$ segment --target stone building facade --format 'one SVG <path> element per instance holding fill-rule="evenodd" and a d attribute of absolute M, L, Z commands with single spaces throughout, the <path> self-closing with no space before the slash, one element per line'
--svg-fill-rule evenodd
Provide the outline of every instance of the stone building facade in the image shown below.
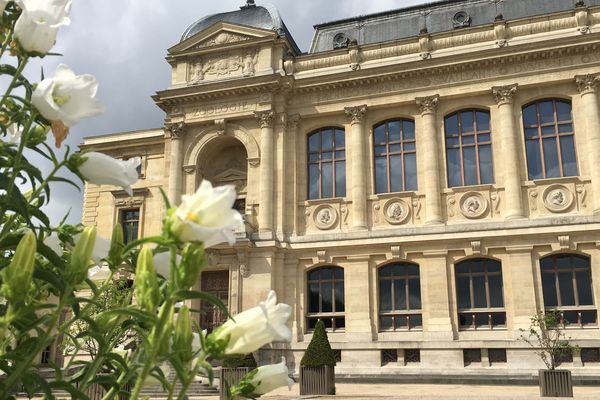
<path fill-rule="evenodd" d="M 293 342 L 261 350 L 263 361 L 286 354 L 290 368 L 297 367 L 317 319 L 323 319 L 330 331 L 329 338 L 340 360 L 336 370 L 342 374 L 492 374 L 526 376 L 542 365 L 520 336 L 538 310 L 561 308 L 568 323 L 568 334 L 582 350 L 563 361 L 577 375 L 595 375 L 600 369 L 600 332 L 597 327 L 600 297 L 600 111 L 597 97 L 600 78 L 600 1 L 524 0 L 518 1 L 451 0 L 317 25 L 310 52 L 302 54 L 275 8 L 250 1 L 239 10 L 205 17 L 187 29 L 180 42 L 168 50 L 167 60 L 172 67 L 172 84 L 153 98 L 166 115 L 164 128 L 86 138 L 82 147 L 120 157 L 142 156 L 140 178 L 131 197 L 117 188 L 89 185 L 85 189 L 83 223 L 97 225 L 101 235 L 109 236 L 114 223 L 121 220 L 131 237 L 157 234 L 165 210 L 158 188 L 165 188 L 172 203 L 195 191 L 202 179 L 237 186 L 237 207 L 246 219 L 234 246 L 219 245 L 209 250 L 209 265 L 197 286 L 222 298 L 234 314 L 255 305 L 272 288 L 282 301 L 293 305 Z M 208 305 L 194 304 L 206 312 L 197 319 L 208 329 L 224 318 Z"/>

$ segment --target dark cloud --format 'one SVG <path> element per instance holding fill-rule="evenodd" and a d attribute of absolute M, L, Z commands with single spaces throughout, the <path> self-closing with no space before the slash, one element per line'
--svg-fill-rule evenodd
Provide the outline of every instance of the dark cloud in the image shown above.
<path fill-rule="evenodd" d="M 159 90 L 166 88 L 170 81 L 170 68 L 164 59 L 167 49 L 178 42 L 183 31 L 193 22 L 208 14 L 234 10 L 246 2 L 240 0 L 202 1 L 182 0 L 78 0 L 73 2 L 70 26 L 62 28 L 53 51 L 63 53 L 63 57 L 49 57 L 33 63 L 28 69 L 29 77 L 37 77 L 42 66 L 47 76 L 51 76 L 56 66 L 61 62 L 67 64 L 78 74 L 88 73 L 97 77 L 99 84 L 98 97 L 105 106 L 106 111 L 103 115 L 83 121 L 73 129 L 65 144 L 74 148 L 81 143 L 83 137 L 109 133 L 158 127 L 162 126 L 164 113 L 155 106 L 150 96 Z M 313 25 L 322 22 L 407 6 L 425 2 L 420 0 L 382 0 L 367 2 L 363 0 L 326 1 L 320 0 L 272 0 L 301 49 L 307 52 L 313 33 Z M 81 218 L 82 194 L 64 184 L 53 189 L 53 202 L 47 209 L 54 222 L 58 222 L 71 207 L 70 222 L 78 222 Z M 258 5 L 264 2 L 257 0 Z"/>

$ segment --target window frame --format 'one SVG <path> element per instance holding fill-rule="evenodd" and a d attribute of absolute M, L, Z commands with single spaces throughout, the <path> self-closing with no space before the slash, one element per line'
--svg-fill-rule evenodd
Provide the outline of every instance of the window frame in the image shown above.
<path fill-rule="evenodd" d="M 378 332 L 402 332 L 423 331 L 423 314 L 422 291 L 420 274 L 421 270 L 419 264 L 405 261 L 399 261 L 382 265 L 377 268 L 377 289 Z M 381 287 L 382 280 L 391 280 L 390 291 L 391 311 L 382 311 L 382 291 Z M 404 286 L 406 305 L 405 309 L 396 308 L 395 301 L 395 282 L 404 280 Z M 421 307 L 413 310 L 410 306 L 410 280 L 417 280 L 419 287 L 419 300 Z M 391 276 L 381 276 L 381 271 L 385 268 L 391 267 L 405 268 L 404 273 L 396 275 L 394 272 Z M 392 317 L 392 327 L 386 329 L 382 327 L 382 317 Z M 396 317 L 407 317 L 407 322 L 406 327 L 398 326 Z M 404 267 L 415 267 L 419 270 L 417 275 L 409 274 L 409 269 Z M 412 326 L 411 321 L 417 315 L 420 319 L 420 324 Z"/>
<path fill-rule="evenodd" d="M 449 188 L 456 187 L 462 187 L 489 184 L 495 184 L 495 179 L 494 162 L 492 132 L 491 117 L 490 111 L 486 109 L 474 108 L 466 108 L 450 113 L 444 117 L 444 139 L 446 162 L 447 183 Z M 464 148 L 475 148 L 475 153 L 476 175 L 477 179 L 476 183 L 466 183 Z M 490 174 L 491 178 L 490 182 L 482 182 L 482 178 L 480 149 L 485 146 L 489 146 L 491 159 L 489 161 L 491 168 Z M 458 149 L 459 156 L 460 184 L 457 185 L 451 184 L 451 174 L 449 152 L 451 150 Z M 462 119 L 460 115 L 464 113 L 472 113 L 473 117 L 473 130 L 469 132 L 462 132 Z M 477 113 L 483 113 L 487 115 L 488 123 L 488 130 L 478 130 Z M 456 135 L 449 136 L 448 129 L 448 120 L 456 115 L 458 131 Z M 473 136 L 473 143 L 463 143 L 463 137 L 469 137 Z M 451 147 L 448 141 L 453 138 L 458 139 L 458 144 Z M 480 142 L 481 135 L 489 135 L 489 140 Z"/>
<path fill-rule="evenodd" d="M 345 281 L 344 268 L 333 265 L 328 265 L 310 269 L 306 273 L 306 288 L 305 315 L 306 331 L 311 333 L 315 329 L 310 327 L 309 320 L 323 320 L 327 319 L 331 320 L 331 328 L 327 327 L 328 331 L 336 332 L 345 331 L 346 322 L 345 286 Z M 322 283 L 331 283 L 331 288 L 332 312 L 322 312 L 323 303 L 322 298 Z M 311 283 L 319 283 L 318 296 L 318 303 L 319 312 L 310 312 L 311 304 L 310 287 Z M 344 311 L 336 311 L 336 283 L 342 282 L 342 296 Z M 310 278 L 311 274 L 318 271 L 331 270 L 331 279 L 322 279 L 320 278 L 315 280 Z M 344 322 L 344 326 L 336 327 L 336 321 L 341 318 Z M 337 279 L 334 272 L 341 271 L 342 277 Z"/>
<path fill-rule="evenodd" d="M 337 126 L 328 126 L 314 130 L 306 136 L 307 176 L 307 200 L 314 200 L 340 198 L 345 197 L 347 193 L 346 178 L 347 157 L 346 136 L 345 128 Z M 331 176 L 332 180 L 332 197 L 324 197 L 323 192 L 323 164 L 331 164 L 332 168 Z M 319 173 L 318 182 L 318 196 L 313 198 L 311 195 L 311 175 L 310 173 L 311 165 L 317 165 Z M 343 179 L 344 183 L 344 193 L 337 194 L 338 189 L 337 184 L 336 165 L 343 162 L 344 166 L 344 175 Z M 332 135 L 332 151 L 323 151 L 323 132 L 331 129 Z M 311 137 L 315 135 L 319 135 L 319 151 L 311 151 L 310 146 Z M 344 143 L 343 147 L 336 147 L 336 131 L 343 131 L 344 139 Z M 331 159 L 323 161 L 322 154 L 331 152 Z M 311 155 L 317 154 L 319 159 L 315 162 L 311 160 Z M 336 153 L 344 151 L 344 157 L 337 158 Z"/>
<path fill-rule="evenodd" d="M 123 236 L 124 244 L 128 244 L 131 240 L 132 241 L 136 240 L 140 238 L 141 218 L 141 211 L 142 211 L 141 207 L 129 207 L 125 208 L 121 208 L 118 210 L 119 216 L 119 222 L 123 230 Z M 136 232 L 135 237 L 128 241 L 126 225 L 133 224 L 137 224 L 137 234 Z M 137 219 L 132 219 L 126 220 L 125 215 L 130 212 L 134 212 L 137 211 Z"/>
<path fill-rule="evenodd" d="M 539 265 L 541 284 L 542 300 L 545 311 L 558 310 L 563 313 L 568 312 L 576 312 L 578 321 L 576 324 L 570 324 L 566 326 L 574 325 L 579 328 L 598 326 L 598 314 L 595 302 L 591 261 L 591 257 L 584 255 L 569 253 L 556 253 L 540 258 Z M 562 305 L 563 302 L 559 280 L 559 273 L 571 272 L 572 276 L 573 293 L 575 305 Z M 579 290 L 577 275 L 578 272 L 587 272 L 589 279 L 590 290 L 592 305 L 580 305 Z M 557 306 L 547 306 L 544 285 L 544 274 L 554 274 L 554 286 Z M 583 324 L 582 312 L 595 312 L 596 316 L 595 323 Z M 557 258 L 570 257 L 569 268 L 558 268 Z M 547 272 L 548 268 L 543 268 L 542 263 L 546 260 L 552 260 L 552 272 Z M 587 267 L 579 267 L 575 266 L 574 259 L 586 260 Z"/>
<path fill-rule="evenodd" d="M 521 107 L 521 121 L 523 129 L 523 133 L 528 179 L 531 181 L 543 179 L 553 179 L 579 176 L 580 170 L 578 163 L 578 159 L 573 112 L 573 105 L 571 100 L 560 98 L 544 98 L 527 103 Z M 561 138 L 571 136 L 573 143 L 573 149 L 575 157 L 575 165 L 576 173 L 573 175 L 565 175 L 564 168 L 561 145 Z M 547 170 L 546 155 L 544 145 L 544 140 L 554 138 L 556 142 L 556 148 L 558 161 L 559 177 L 548 177 Z M 530 155 L 527 149 L 527 142 L 538 142 L 542 176 L 538 178 L 532 177 L 529 165 Z M 546 102 L 552 102 L 553 114 L 553 119 L 552 123 L 541 123 L 542 118 L 540 110 L 540 105 Z M 568 104 L 570 108 L 571 120 L 558 121 L 557 102 Z M 537 124 L 533 125 L 525 125 L 525 109 L 535 105 L 536 111 Z M 572 128 L 570 132 L 560 132 L 558 126 L 566 124 L 570 124 Z M 537 129 L 537 138 L 529 139 L 527 133 L 527 129 Z M 542 133 L 543 128 L 549 127 L 554 126 L 554 131 L 551 135 Z"/>
<path fill-rule="evenodd" d="M 499 330 L 507 328 L 506 306 L 505 302 L 506 298 L 504 291 L 504 277 L 502 273 L 502 265 L 501 261 L 490 258 L 471 258 L 455 263 L 454 268 L 454 277 L 456 293 L 457 324 L 460 330 Z M 486 307 L 475 307 L 475 302 L 473 277 L 484 276 Z M 502 299 L 502 307 L 491 307 L 492 301 L 489 279 L 490 276 L 500 276 Z M 458 280 L 460 275 L 469 277 L 469 291 L 470 307 L 466 308 L 460 306 L 460 297 Z M 488 322 L 487 325 L 477 325 L 476 315 L 487 315 Z M 470 325 L 461 325 L 461 315 L 466 315 L 470 316 L 472 321 Z M 504 324 L 493 324 L 493 315 L 503 315 L 504 319 Z M 488 272 L 488 263 L 496 264 L 500 267 L 499 272 Z M 483 262 L 483 271 L 474 271 L 475 268 L 469 265 L 478 262 Z M 459 272 L 458 268 L 463 265 L 469 266 L 469 272 Z"/>
<path fill-rule="evenodd" d="M 416 125 L 414 119 L 406 118 L 399 118 L 395 119 L 390 119 L 380 122 L 373 126 L 373 136 L 372 141 L 374 192 L 378 194 L 397 193 L 414 191 L 418 190 L 417 152 L 416 145 Z M 401 190 L 397 191 L 392 191 L 392 170 L 390 160 L 391 156 L 400 156 L 402 166 L 401 183 Z M 386 162 L 387 191 L 378 191 L 378 180 L 376 164 L 377 159 L 385 157 Z M 415 188 L 407 189 L 406 180 L 406 154 L 414 154 L 415 164 L 414 168 L 415 180 Z M 395 122 L 400 123 L 399 140 L 395 141 L 390 141 L 389 136 L 389 124 Z M 386 139 L 385 144 L 380 144 L 376 143 L 376 136 L 375 132 L 380 126 L 385 126 L 385 131 Z M 404 122 L 412 123 L 413 127 L 413 140 L 404 140 Z M 386 149 L 384 155 L 378 154 L 376 148 L 384 145 Z M 400 152 L 390 152 L 390 146 L 395 145 L 400 146 Z M 405 150 L 407 144 L 414 144 L 414 150 Z"/>

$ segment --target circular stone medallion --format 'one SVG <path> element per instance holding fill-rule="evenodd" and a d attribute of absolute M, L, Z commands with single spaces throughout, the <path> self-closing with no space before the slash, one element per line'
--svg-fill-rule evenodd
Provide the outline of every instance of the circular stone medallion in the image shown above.
<path fill-rule="evenodd" d="M 391 224 L 395 225 L 400 224 L 406 222 L 410 214 L 410 209 L 406 203 L 402 199 L 394 198 L 387 201 L 383 209 L 383 215 L 386 221 Z"/>
<path fill-rule="evenodd" d="M 315 210 L 313 214 L 313 220 L 317 228 L 324 230 L 331 229 L 336 224 L 338 217 L 337 211 L 329 205 L 319 205 Z"/>
<path fill-rule="evenodd" d="M 481 217 L 487 212 L 488 208 L 488 201 L 480 193 L 474 192 L 470 192 L 465 194 L 461 197 L 460 204 L 460 209 L 462 214 L 466 217 L 472 219 L 476 219 Z"/>
<path fill-rule="evenodd" d="M 561 185 L 552 185 L 545 189 L 543 195 L 543 199 L 545 207 L 549 210 L 553 212 L 563 212 L 569 209 L 573 203 L 574 198 L 572 194 L 565 186 Z"/>

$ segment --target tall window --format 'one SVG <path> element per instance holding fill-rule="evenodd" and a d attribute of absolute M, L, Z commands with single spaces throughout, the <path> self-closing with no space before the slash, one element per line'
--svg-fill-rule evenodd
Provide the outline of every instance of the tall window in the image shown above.
<path fill-rule="evenodd" d="M 415 132 L 415 126 L 414 121 L 406 120 L 394 120 L 383 123 L 374 127 L 374 145 L 375 179 L 376 193 L 383 193 L 409 191 L 417 189 L 416 153 Z"/>
<path fill-rule="evenodd" d="M 333 330 L 345 329 L 345 325 L 344 278 L 344 272 L 342 268 L 338 267 L 325 267 L 313 270 L 308 273 L 307 326 L 309 330 L 314 329 L 318 320 L 321 319 L 324 323 L 326 328 Z"/>
<path fill-rule="evenodd" d="M 317 199 L 337 197 L 344 197 L 346 194 L 346 163 L 345 140 L 345 133 L 344 129 L 331 127 L 321 129 L 308 136 L 308 191 L 309 199 Z"/>
<path fill-rule="evenodd" d="M 124 243 L 126 244 L 130 242 L 138 239 L 139 229 L 140 211 L 139 207 L 134 209 L 120 210 L 120 222 L 123 228 L 124 238 Z"/>
<path fill-rule="evenodd" d="M 489 112 L 480 110 L 464 110 L 450 115 L 445 118 L 445 134 L 447 158 L 448 183 L 449 187 L 463 186 L 494 183 L 492 150 Z"/>
<path fill-rule="evenodd" d="M 571 103 L 567 101 L 550 99 L 537 102 L 523 107 L 523 119 L 529 180 L 560 177 L 577 176 L 578 172 L 575 145 Z"/>
<path fill-rule="evenodd" d="M 379 269 L 379 325 L 381 330 L 413 330 L 422 328 L 421 297 L 419 269 L 418 265 L 407 263 L 395 263 L 384 266 Z"/>
<path fill-rule="evenodd" d="M 557 309 L 563 311 L 565 320 L 572 325 L 583 326 L 597 324 L 597 313 L 593 300 L 590 258 L 569 254 L 560 254 L 543 258 L 540 262 L 544 303 L 545 309 Z"/>
<path fill-rule="evenodd" d="M 457 263 L 455 268 L 459 324 L 461 329 L 492 329 L 506 326 L 506 314 L 504 308 L 501 263 L 491 259 L 473 259 Z"/>

